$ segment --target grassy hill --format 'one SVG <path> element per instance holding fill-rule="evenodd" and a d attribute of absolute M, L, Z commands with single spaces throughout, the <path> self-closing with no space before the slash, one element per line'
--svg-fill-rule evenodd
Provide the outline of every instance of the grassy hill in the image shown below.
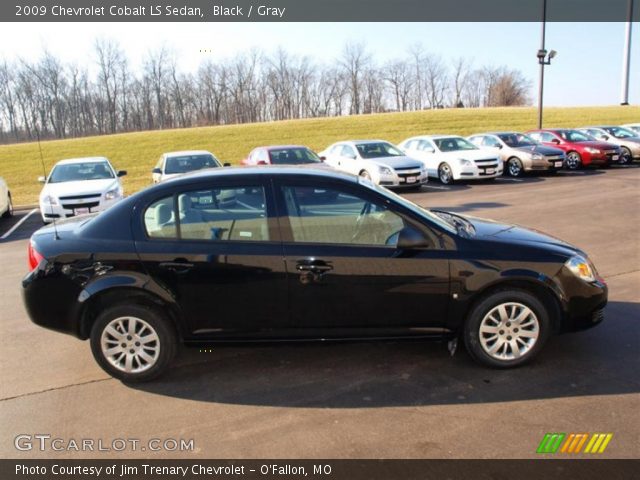
<path fill-rule="evenodd" d="M 468 135 L 484 131 L 501 130 L 522 131 L 536 127 L 537 113 L 535 108 L 484 108 L 480 109 L 453 109 L 302 120 L 144 132 L 42 142 L 42 150 L 47 171 L 59 159 L 87 156 L 107 156 L 117 169 L 126 169 L 129 175 L 124 180 L 126 193 L 132 193 L 150 183 L 152 168 L 162 152 L 187 149 L 205 149 L 211 151 L 222 161 L 237 164 L 255 146 L 273 144 L 304 144 L 318 151 L 338 140 L 376 138 L 397 142 L 412 135 L 432 133 L 446 133 Z M 36 178 L 43 174 L 37 143 L 24 144 L 0 146 L 0 174 L 9 184 L 16 205 L 36 203 L 41 186 Z M 549 108 L 545 110 L 545 126 L 573 127 L 591 124 L 620 124 L 640 121 L 640 106 L 612 107 Z"/>

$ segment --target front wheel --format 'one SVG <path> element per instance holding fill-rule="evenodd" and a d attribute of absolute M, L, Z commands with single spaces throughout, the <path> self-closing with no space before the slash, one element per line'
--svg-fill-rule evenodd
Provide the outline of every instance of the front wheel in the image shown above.
<path fill-rule="evenodd" d="M 441 183 L 445 185 L 452 184 L 454 181 L 453 174 L 450 166 L 446 163 L 442 163 L 438 168 L 438 177 Z"/>
<path fill-rule="evenodd" d="M 571 170 L 575 170 L 579 169 L 582 165 L 582 160 L 580 155 L 577 151 L 573 151 L 566 154 L 565 165 L 567 169 Z"/>
<path fill-rule="evenodd" d="M 518 177 L 522 176 L 524 169 L 521 161 L 517 158 L 513 157 L 508 160 L 506 170 L 511 177 Z"/>
<path fill-rule="evenodd" d="M 92 328 L 90 340 L 92 352 L 95 359 L 102 369 L 115 378 L 131 383 L 149 381 L 163 373 L 174 357 L 177 349 L 177 337 L 168 320 L 163 313 L 156 309 L 141 305 L 133 304 L 129 305 L 120 305 L 108 308 L 98 316 Z"/>
<path fill-rule="evenodd" d="M 465 345 L 471 356 L 480 363 L 495 368 L 509 368 L 521 365 L 531 360 L 540 351 L 547 339 L 550 331 L 550 322 L 549 315 L 545 307 L 534 295 L 522 290 L 501 290 L 488 296 L 474 306 L 468 318 L 463 333 Z"/>
<path fill-rule="evenodd" d="M 630 149 L 626 147 L 621 147 L 620 164 L 627 165 L 632 163 L 633 162 L 633 158 Z"/>

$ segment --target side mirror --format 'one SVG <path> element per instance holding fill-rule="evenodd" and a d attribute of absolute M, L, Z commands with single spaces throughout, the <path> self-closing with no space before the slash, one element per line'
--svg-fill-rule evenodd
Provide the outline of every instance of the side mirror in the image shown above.
<path fill-rule="evenodd" d="M 39 176 L 38 179 L 37 179 L 39 183 L 45 183 L 46 181 L 46 177 L 44 176 Z"/>
<path fill-rule="evenodd" d="M 161 169 L 157 167 L 152 169 L 152 174 L 157 174 L 161 175 L 162 173 Z"/>
<path fill-rule="evenodd" d="M 605 134 L 601 135 L 600 139 L 604 141 L 608 140 L 610 137 L 607 135 L 603 135 Z"/>
<path fill-rule="evenodd" d="M 560 140 L 556 138 L 553 138 L 551 141 L 551 143 L 553 143 L 557 145 L 560 144 Z"/>
<path fill-rule="evenodd" d="M 263 160 L 259 160 L 257 163 L 257 165 L 265 165 L 269 164 L 267 162 Z"/>
<path fill-rule="evenodd" d="M 223 162 L 223 167 L 231 167 L 231 164 L 229 162 L 225 162 L 224 164 Z"/>
<path fill-rule="evenodd" d="M 503 149 L 503 145 L 501 144 L 496 144 L 495 147 L 500 150 Z"/>
<path fill-rule="evenodd" d="M 432 154 L 435 153 L 435 149 L 430 147 L 431 148 L 427 148 L 423 150 L 424 152 Z"/>
<path fill-rule="evenodd" d="M 403 250 L 429 247 L 430 243 L 421 232 L 410 226 L 407 226 L 398 232 L 397 249 Z"/>
<path fill-rule="evenodd" d="M 117 173 L 117 175 L 118 177 L 122 177 L 127 175 L 127 171 L 125 170 L 120 170 Z"/>
<path fill-rule="evenodd" d="M 323 162 L 325 162 L 327 158 L 325 157 L 327 156 L 320 156 L 319 159 Z"/>

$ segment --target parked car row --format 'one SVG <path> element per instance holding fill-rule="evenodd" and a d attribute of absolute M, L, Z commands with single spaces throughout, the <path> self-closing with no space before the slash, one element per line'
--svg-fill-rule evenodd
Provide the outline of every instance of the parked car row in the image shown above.
<path fill-rule="evenodd" d="M 573 129 L 564 128 L 532 130 L 528 132 L 490 132 L 474 134 L 466 138 L 454 135 L 421 135 L 405 139 L 396 146 L 384 140 L 353 140 L 336 142 L 317 154 L 303 145 L 274 145 L 254 148 L 240 164 L 247 166 L 272 165 L 309 165 L 335 169 L 359 176 L 384 187 L 418 189 L 434 177 L 446 185 L 461 180 L 492 180 L 504 174 L 518 178 L 527 172 L 544 171 L 553 173 L 562 168 L 573 170 L 590 166 L 607 167 L 614 163 L 627 164 L 640 157 L 640 124 L 631 124 L 626 127 L 612 126 L 596 126 Z M 44 184 L 39 201 L 42 218 L 45 223 L 82 214 L 102 211 L 123 198 L 123 190 L 120 179 L 127 171 L 117 171 L 104 156 L 59 161 L 47 176 L 39 179 Z M 165 152 L 152 170 L 152 182 L 157 183 L 192 171 L 227 166 L 208 150 Z M 9 190 L 0 183 L 0 213 L 9 214 L 12 210 Z"/>

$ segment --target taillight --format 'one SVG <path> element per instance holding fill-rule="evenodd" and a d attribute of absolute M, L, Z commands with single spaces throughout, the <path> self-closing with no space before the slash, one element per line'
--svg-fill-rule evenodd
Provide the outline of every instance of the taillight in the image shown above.
<path fill-rule="evenodd" d="M 36 250 L 32 241 L 30 240 L 28 250 L 28 261 L 29 271 L 35 270 L 41 261 L 45 258 Z"/>

